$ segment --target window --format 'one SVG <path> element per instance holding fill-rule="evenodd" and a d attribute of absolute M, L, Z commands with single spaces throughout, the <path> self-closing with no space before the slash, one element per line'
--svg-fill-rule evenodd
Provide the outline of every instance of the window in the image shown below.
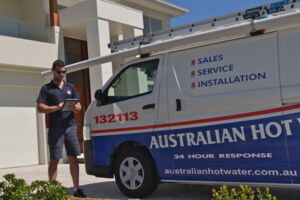
<path fill-rule="evenodd" d="M 146 16 L 143 16 L 144 26 L 144 28 L 143 33 L 146 34 L 155 32 L 163 30 L 162 29 L 162 24 L 161 20 L 160 20 Z"/>
<path fill-rule="evenodd" d="M 148 61 L 134 64 L 128 67 L 119 75 L 115 78 L 106 91 L 107 95 L 107 103 L 111 103 L 131 98 L 151 93 L 153 91 L 159 60 L 160 59 Z"/>

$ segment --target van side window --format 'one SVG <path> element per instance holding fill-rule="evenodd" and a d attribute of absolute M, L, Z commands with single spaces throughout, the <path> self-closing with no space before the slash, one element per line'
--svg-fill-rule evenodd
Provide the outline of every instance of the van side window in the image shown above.
<path fill-rule="evenodd" d="M 135 97 L 151 93 L 154 87 L 155 79 L 159 62 L 159 59 L 137 63 L 129 66 L 115 78 L 108 88 L 107 93 L 107 104 L 116 102 Z"/>

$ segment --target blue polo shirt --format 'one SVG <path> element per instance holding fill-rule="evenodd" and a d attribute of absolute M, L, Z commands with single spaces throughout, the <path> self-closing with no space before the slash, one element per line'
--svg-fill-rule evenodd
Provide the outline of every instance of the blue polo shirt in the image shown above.
<path fill-rule="evenodd" d="M 72 84 L 65 82 L 62 89 L 59 88 L 54 82 L 55 81 L 51 81 L 51 82 L 43 86 L 40 91 L 39 95 L 37 99 L 37 103 L 41 103 L 45 104 L 49 106 L 56 106 L 60 103 L 65 101 L 67 99 L 73 98 L 77 98 L 79 102 L 80 100 L 78 93 Z M 49 114 L 50 120 L 49 128 L 50 127 L 54 127 L 58 126 L 65 127 L 72 126 L 76 125 L 75 117 L 73 112 L 63 112 L 59 110 Z"/>

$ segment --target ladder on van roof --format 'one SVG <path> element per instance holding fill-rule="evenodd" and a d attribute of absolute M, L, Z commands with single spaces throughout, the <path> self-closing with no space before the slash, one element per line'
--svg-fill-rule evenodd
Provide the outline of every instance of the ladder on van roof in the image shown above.
<path fill-rule="evenodd" d="M 181 36 L 192 34 L 201 31 L 205 31 L 212 28 L 229 26 L 235 24 L 242 23 L 243 21 L 250 20 L 261 19 L 266 18 L 271 15 L 275 15 L 280 12 L 288 12 L 296 8 L 300 8 L 300 0 L 285 0 L 276 2 L 253 8 L 233 13 L 218 17 L 200 21 L 193 23 L 176 27 L 169 30 L 165 31 L 158 32 L 136 37 L 129 39 L 108 44 L 108 46 L 112 52 L 116 52 L 132 48 L 143 45 L 151 44 L 167 40 Z"/>
<path fill-rule="evenodd" d="M 99 65 L 104 63 L 111 62 L 116 59 L 123 59 L 139 55 L 141 56 L 150 54 L 154 52 L 166 51 L 192 44 L 208 41 L 224 38 L 224 42 L 228 38 L 238 38 L 250 36 L 291 28 L 300 27 L 300 0 L 283 0 L 278 2 L 250 9 L 245 10 L 231 14 L 194 23 L 177 27 L 170 30 L 137 37 L 132 39 L 110 43 L 109 46 L 114 53 L 108 55 L 96 57 L 66 66 L 68 72 L 72 72 Z M 41 73 L 44 78 L 50 78 L 53 72 L 49 70 Z"/>

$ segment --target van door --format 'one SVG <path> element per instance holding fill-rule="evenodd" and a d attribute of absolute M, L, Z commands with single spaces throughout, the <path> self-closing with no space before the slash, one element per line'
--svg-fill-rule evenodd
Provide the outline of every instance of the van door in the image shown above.
<path fill-rule="evenodd" d="M 164 179 L 171 180 L 212 181 L 290 183 L 290 177 L 281 173 L 288 168 L 288 162 L 285 141 L 287 133 L 288 122 L 282 121 L 282 102 L 281 97 L 278 64 L 278 49 L 276 32 L 259 36 L 246 38 L 173 53 L 169 56 L 168 93 L 169 123 L 169 131 L 167 136 L 163 136 L 163 144 L 169 143 L 164 146 L 165 155 L 171 160 L 173 166 L 165 170 Z"/>
<path fill-rule="evenodd" d="M 157 117 L 157 107 L 159 83 L 161 71 L 162 56 L 153 58 L 146 59 L 137 63 L 130 64 L 114 77 L 110 83 L 104 88 L 103 93 L 105 101 L 102 105 L 98 105 L 92 109 L 92 118 L 93 122 L 91 128 L 93 148 L 94 162 L 95 165 L 109 165 L 111 156 L 115 148 L 124 141 L 137 141 L 145 144 L 145 142 L 143 134 L 138 134 L 144 132 L 153 132 L 153 128 Z"/>

